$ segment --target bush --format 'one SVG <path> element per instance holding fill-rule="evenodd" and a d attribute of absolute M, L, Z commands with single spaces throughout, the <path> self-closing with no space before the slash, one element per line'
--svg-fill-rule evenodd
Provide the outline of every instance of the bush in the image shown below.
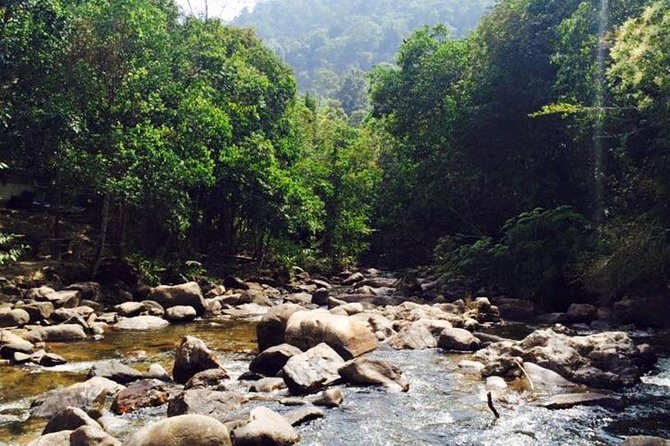
<path fill-rule="evenodd" d="M 611 301 L 627 293 L 653 293 L 666 290 L 667 286 L 670 281 L 670 240 L 669 231 L 655 220 L 643 216 L 631 222 L 617 222 L 607 226 L 604 230 L 597 250 L 590 256 L 584 258 L 578 270 L 579 278 L 587 289 L 602 296 L 607 301 Z"/>
<path fill-rule="evenodd" d="M 18 242 L 21 236 L 0 232 L 0 267 L 16 262 L 25 253 L 26 247 Z"/>
<path fill-rule="evenodd" d="M 576 264 L 594 249 L 596 234 L 586 218 L 566 205 L 552 210 L 538 209 L 522 214 L 506 223 L 502 229 L 502 235 L 498 241 L 486 236 L 470 243 L 462 236 L 443 238 L 436 249 L 435 256 L 442 273 L 448 279 L 461 279 L 473 292 L 480 287 L 496 288 L 513 296 L 532 300 L 541 307 L 548 309 L 563 309 L 575 298 L 585 293 L 573 274 Z"/>

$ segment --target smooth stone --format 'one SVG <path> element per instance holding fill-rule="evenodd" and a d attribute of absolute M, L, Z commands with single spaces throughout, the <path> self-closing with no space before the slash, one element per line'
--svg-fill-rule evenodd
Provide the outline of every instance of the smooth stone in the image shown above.
<path fill-rule="evenodd" d="M 67 407 L 67 408 L 59 412 L 50 419 L 47 424 L 42 433 L 42 435 L 66 430 L 71 431 L 75 430 L 83 426 L 92 426 L 97 428 L 101 428 L 99 424 L 89 416 L 86 412 L 79 408 L 75 407 Z"/>
<path fill-rule="evenodd" d="M 403 391 L 408 391 L 410 386 L 408 381 L 400 369 L 384 361 L 364 358 L 357 358 L 348 362 L 342 367 L 338 371 L 343 380 L 350 384 L 368 386 L 383 386 L 392 388 L 396 388 Z"/>
<path fill-rule="evenodd" d="M 128 446 L 232 446 L 230 436 L 227 427 L 215 419 L 207 416 L 192 414 L 172 417 L 147 426 L 129 438 L 123 445 Z"/>
<path fill-rule="evenodd" d="M 263 407 L 258 407 L 251 411 L 249 423 L 233 431 L 234 442 L 235 446 L 288 446 L 299 442 L 301 438 L 288 421 L 283 417 L 270 409 Z"/>
<path fill-rule="evenodd" d="M 249 368 L 250 372 L 258 373 L 267 376 L 276 376 L 286 364 L 289 359 L 294 356 L 303 352 L 298 348 L 289 344 L 281 344 L 269 348 L 261 353 L 250 363 Z"/>
<path fill-rule="evenodd" d="M 566 394 L 556 395 L 552 397 L 546 402 L 541 404 L 545 408 L 554 410 L 559 409 L 565 409 L 580 405 L 587 406 L 602 406 L 620 410 L 624 408 L 624 402 L 620 397 L 612 395 L 595 393 L 577 393 L 575 394 Z"/>
<path fill-rule="evenodd" d="M 290 358 L 283 369 L 283 377 L 291 393 L 300 395 L 314 393 L 335 382 L 340 379 L 339 370 L 345 363 L 343 359 L 330 347 L 326 344 L 322 343 L 305 352 Z"/>
<path fill-rule="evenodd" d="M 325 417 L 325 412 L 317 407 L 308 405 L 299 409 L 288 412 L 283 415 L 286 420 L 293 426 L 301 425 L 313 420 Z"/>
<path fill-rule="evenodd" d="M 211 369 L 223 369 L 215 355 L 207 346 L 204 341 L 192 336 L 185 336 L 175 354 L 175 360 L 172 372 L 173 378 L 177 383 L 184 384 L 195 375 L 200 372 Z"/>
<path fill-rule="evenodd" d="M 138 331 L 162 329 L 169 325 L 169 322 L 161 318 L 154 316 L 144 315 L 146 316 L 139 316 L 128 318 L 124 318 L 115 324 L 115 328 L 122 330 L 133 330 Z"/>

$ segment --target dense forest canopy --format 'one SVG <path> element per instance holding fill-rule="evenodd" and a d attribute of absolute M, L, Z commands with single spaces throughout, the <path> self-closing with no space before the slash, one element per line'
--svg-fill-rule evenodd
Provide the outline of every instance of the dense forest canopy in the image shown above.
<path fill-rule="evenodd" d="M 93 271 L 105 256 L 163 261 L 214 260 L 243 254 L 261 265 L 299 265 L 322 269 L 337 268 L 364 259 L 402 267 L 434 262 L 445 279 L 465 284 L 473 292 L 485 288 L 534 300 L 546 307 L 564 308 L 568 301 L 667 291 L 669 266 L 670 91 L 669 0 L 501 0 L 492 7 L 471 34 L 467 34 L 490 4 L 484 1 L 262 2 L 252 14 L 242 15 L 236 25 L 253 23 L 264 42 L 250 29 L 226 26 L 216 19 L 183 17 L 172 0 L 22 0 L 0 5 L 0 149 L 9 168 L 28 167 L 46 181 L 53 212 L 84 197 L 99 229 Z M 336 79 L 338 103 L 299 93 L 298 85 L 332 96 L 327 79 Z"/>
<path fill-rule="evenodd" d="M 366 72 L 379 63 L 392 62 L 395 54 L 403 40 L 419 27 L 426 25 L 444 24 L 450 28 L 455 36 L 464 36 L 475 27 L 485 10 L 492 4 L 493 0 L 414 0 L 401 2 L 389 0 L 265 0 L 258 3 L 252 12 L 245 12 L 232 23 L 237 25 L 253 27 L 264 40 L 289 64 L 295 69 L 299 87 L 304 91 L 310 91 L 328 97 L 338 97 L 338 93 L 352 70 Z"/>

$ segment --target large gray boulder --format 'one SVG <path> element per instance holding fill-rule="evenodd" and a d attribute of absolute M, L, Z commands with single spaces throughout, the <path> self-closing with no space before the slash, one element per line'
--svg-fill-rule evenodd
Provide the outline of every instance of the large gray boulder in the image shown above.
<path fill-rule="evenodd" d="M 188 282 L 188 283 L 172 286 L 162 285 L 151 289 L 148 299 L 156 302 L 166 309 L 177 306 L 189 306 L 194 308 L 199 316 L 205 314 L 205 304 L 201 288 L 196 282 Z"/>
<path fill-rule="evenodd" d="M 234 392 L 222 391 L 218 391 L 200 388 L 186 390 L 180 393 L 169 402 L 167 413 L 169 417 L 188 414 L 199 414 L 213 417 L 221 421 L 227 421 L 228 416 L 235 413 L 242 405 L 248 401 L 247 397 Z"/>
<path fill-rule="evenodd" d="M 0 328 L 13 327 L 22 327 L 30 322 L 31 318 L 28 312 L 23 309 L 14 309 L 4 313 L 0 313 Z"/>
<path fill-rule="evenodd" d="M 233 431 L 233 437 L 235 446 L 287 446 L 292 445 L 300 441 L 300 436 L 288 421 L 280 415 L 270 409 L 263 407 L 258 407 L 251 411 L 249 422 L 244 426 Z"/>
<path fill-rule="evenodd" d="M 189 381 L 184 385 L 184 389 L 209 388 L 213 390 L 227 390 L 227 387 L 224 382 L 229 379 L 228 373 L 223 369 L 210 369 L 198 373 L 189 379 Z"/>
<path fill-rule="evenodd" d="M 123 318 L 115 324 L 115 328 L 122 330 L 138 331 L 155 330 L 164 328 L 169 325 L 169 322 L 159 317 L 147 315 L 139 316 L 127 318 Z"/>
<path fill-rule="evenodd" d="M 59 412 L 50 419 L 43 431 L 41 435 L 68 430 L 75 430 L 82 426 L 92 426 L 97 428 L 101 428 L 99 424 L 89 416 L 86 412 L 79 408 L 75 407 L 67 407 Z"/>
<path fill-rule="evenodd" d="M 111 411 L 118 415 L 133 412 L 145 407 L 156 407 L 167 403 L 170 395 L 167 385 L 163 382 L 155 379 L 139 380 L 116 394 L 111 406 Z"/>
<path fill-rule="evenodd" d="M 123 364 L 118 361 L 108 361 L 94 364 L 94 365 L 89 371 L 88 377 L 90 378 L 98 376 L 106 378 L 121 384 L 125 384 L 142 379 L 144 374 L 133 368 Z"/>
<path fill-rule="evenodd" d="M 438 347 L 448 350 L 467 351 L 474 351 L 478 349 L 481 343 L 479 339 L 470 332 L 464 329 L 456 328 L 447 328 L 442 331 L 438 340 Z"/>
<path fill-rule="evenodd" d="M 355 385 L 368 386 L 383 386 L 398 389 L 404 391 L 409 391 L 409 382 L 400 369 L 384 361 L 364 358 L 357 358 L 348 362 L 338 370 L 344 382 Z"/>
<path fill-rule="evenodd" d="M 330 347 L 326 344 L 322 343 L 301 354 L 291 357 L 287 362 L 283 369 L 283 377 L 291 394 L 308 394 L 317 392 L 340 379 L 339 370 L 345 363 L 343 359 Z"/>
<path fill-rule="evenodd" d="M 194 414 L 172 417 L 147 426 L 129 438 L 123 445 L 128 446 L 232 446 L 228 430 L 225 425 L 213 418 L 206 416 Z"/>
<path fill-rule="evenodd" d="M 101 410 L 109 393 L 114 393 L 115 390 L 121 388 L 118 384 L 104 378 L 98 377 L 94 377 L 84 382 L 74 384 L 66 388 L 51 392 L 33 402 L 33 407 L 31 411 L 31 416 L 35 418 L 52 418 L 65 408 L 70 407 L 78 408 L 88 413 L 94 413 Z"/>
<path fill-rule="evenodd" d="M 167 309 L 165 313 L 165 318 L 171 322 L 176 323 L 183 323 L 193 321 L 197 317 L 197 313 L 195 309 L 191 306 L 174 306 Z"/>
<path fill-rule="evenodd" d="M 631 386 L 639 382 L 640 377 L 654 359 L 647 345 L 636 345 L 626 332 L 606 332 L 585 336 L 568 336 L 548 329 L 535 331 L 522 340 L 514 342 L 508 341 L 494 343 L 474 354 L 485 366 L 481 373 L 485 376 L 496 375 L 510 377 L 521 377 L 520 362 L 531 362 L 541 367 L 554 371 L 569 381 L 595 388 L 618 388 Z"/>
<path fill-rule="evenodd" d="M 27 340 L 34 343 L 37 342 L 65 342 L 76 341 L 86 339 L 86 334 L 83 327 L 77 324 L 62 324 L 59 325 L 36 328 L 32 330 L 25 336 Z"/>
<path fill-rule="evenodd" d="M 44 435 L 33 441 L 26 446 L 70 446 L 70 436 L 73 431 L 61 431 Z"/>
<path fill-rule="evenodd" d="M 378 344 L 376 337 L 367 325 L 351 317 L 333 314 L 325 310 L 314 310 L 293 313 L 287 322 L 285 338 L 286 342 L 303 350 L 309 349 L 322 343 L 326 343 L 344 358 L 351 359 L 376 349 Z"/>
<path fill-rule="evenodd" d="M 215 355 L 207 346 L 203 340 L 190 336 L 185 336 L 175 354 L 175 361 L 172 372 L 173 378 L 177 383 L 184 384 L 195 375 L 200 372 L 211 369 L 223 369 Z"/>
<path fill-rule="evenodd" d="M 69 446 L 120 446 L 122 443 L 107 433 L 102 428 L 91 426 L 83 426 L 73 431 L 70 435 L 70 442 Z"/>
<path fill-rule="evenodd" d="M 290 358 L 303 352 L 298 348 L 289 344 L 282 344 L 280 345 L 271 347 L 268 349 L 262 352 L 250 363 L 249 370 L 252 372 L 261 374 L 269 377 L 276 376 L 282 369 Z"/>
<path fill-rule="evenodd" d="M 256 329 L 258 344 L 258 350 L 262 352 L 273 346 L 283 344 L 285 340 L 286 325 L 291 315 L 299 311 L 304 311 L 304 308 L 295 304 L 284 304 L 272 308 L 266 313 L 258 324 Z"/>

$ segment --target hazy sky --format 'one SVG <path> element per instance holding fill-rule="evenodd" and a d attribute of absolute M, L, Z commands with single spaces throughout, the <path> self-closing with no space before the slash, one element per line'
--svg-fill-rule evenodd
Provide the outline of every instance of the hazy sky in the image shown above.
<path fill-rule="evenodd" d="M 205 4 L 207 3 L 208 16 L 212 17 L 220 17 L 225 20 L 231 20 L 237 16 L 245 7 L 254 6 L 258 0 L 177 0 L 177 3 L 180 4 L 187 13 L 191 11 L 191 7 L 195 14 L 204 14 L 205 10 Z"/>

